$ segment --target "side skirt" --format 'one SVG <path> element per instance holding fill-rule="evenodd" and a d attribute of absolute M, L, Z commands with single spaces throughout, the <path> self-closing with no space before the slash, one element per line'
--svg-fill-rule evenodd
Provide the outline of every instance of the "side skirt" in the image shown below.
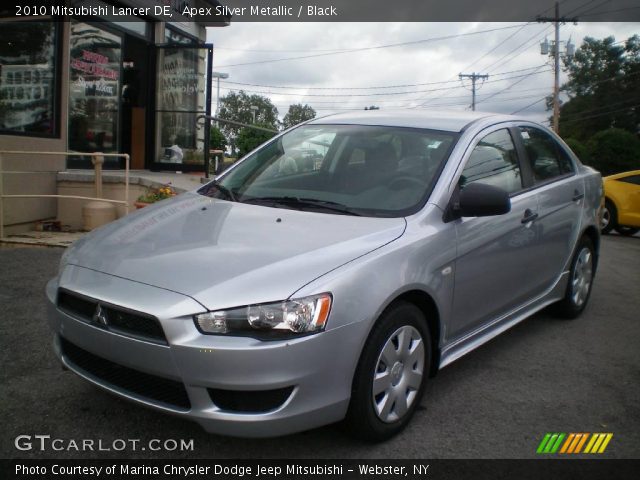
<path fill-rule="evenodd" d="M 565 293 L 569 276 L 569 272 L 565 271 L 560 276 L 554 285 L 538 297 L 510 312 L 500 317 L 493 320 L 461 338 L 455 340 L 442 348 L 439 369 L 441 369 L 480 346 L 539 311 L 558 300 L 562 299 Z"/>

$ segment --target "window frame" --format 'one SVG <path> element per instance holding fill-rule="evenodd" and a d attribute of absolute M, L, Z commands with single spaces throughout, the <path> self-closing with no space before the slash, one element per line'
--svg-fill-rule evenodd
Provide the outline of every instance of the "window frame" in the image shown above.
<path fill-rule="evenodd" d="M 524 167 L 528 172 L 530 183 L 528 190 L 531 190 L 555 183 L 577 175 L 577 163 L 572 152 L 568 151 L 564 145 L 556 134 L 547 130 L 538 125 L 526 122 L 519 122 L 512 127 L 522 153 L 522 161 Z M 521 128 L 533 128 L 547 135 L 553 142 L 557 150 L 564 152 L 571 162 L 572 171 L 538 182 L 535 181 L 535 177 L 528 154 L 525 147 L 524 140 L 522 136 Z"/>
<path fill-rule="evenodd" d="M 640 174 L 635 173 L 637 174 L 632 174 L 621 177 L 614 180 L 615 181 L 621 182 L 629 185 L 633 185 L 637 187 L 640 186 L 640 183 L 632 182 L 634 181 L 629 181 L 630 178 L 638 178 L 640 181 Z"/>
<path fill-rule="evenodd" d="M 61 126 L 62 120 L 61 116 L 62 110 L 61 99 L 62 101 L 62 59 L 63 53 L 62 30 L 60 22 L 52 22 L 51 17 L 43 17 L 36 21 L 23 21 L 33 23 L 52 23 L 54 26 L 54 38 L 53 81 L 52 96 L 53 100 L 52 115 L 53 128 L 51 133 L 31 132 L 17 131 L 8 129 L 0 128 L 0 136 L 14 136 L 35 138 L 56 139 L 61 139 L 61 135 L 62 131 Z M 9 22 L 0 21 L 0 23 L 24 23 L 19 21 Z"/>
<path fill-rule="evenodd" d="M 516 127 L 510 122 L 498 123 L 479 131 L 468 145 L 464 153 L 458 168 L 453 178 L 453 182 L 458 190 L 460 178 L 469 161 L 472 154 L 475 149 L 484 138 L 500 130 L 506 130 L 510 137 L 514 146 L 516 155 L 516 161 L 521 173 L 522 179 L 522 185 L 521 189 L 508 194 L 511 199 L 531 190 L 531 172 L 523 164 L 523 145 L 515 135 Z"/>

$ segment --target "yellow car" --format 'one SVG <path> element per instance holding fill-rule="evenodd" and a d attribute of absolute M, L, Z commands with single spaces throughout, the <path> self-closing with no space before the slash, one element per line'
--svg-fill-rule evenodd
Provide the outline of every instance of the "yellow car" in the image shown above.
<path fill-rule="evenodd" d="M 605 194 L 605 207 L 602 219 L 602 233 L 608 233 L 614 229 L 619 233 L 623 235 L 632 235 L 640 231 L 640 170 L 636 170 L 608 176 L 603 179 Z"/>

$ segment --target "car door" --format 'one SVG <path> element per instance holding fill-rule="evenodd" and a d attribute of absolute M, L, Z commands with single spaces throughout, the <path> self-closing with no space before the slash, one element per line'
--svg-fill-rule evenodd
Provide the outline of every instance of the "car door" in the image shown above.
<path fill-rule="evenodd" d="M 536 267 L 530 273 L 530 280 L 535 286 L 535 292 L 541 294 L 552 287 L 568 264 L 580 233 L 581 217 L 585 192 L 584 180 L 576 174 L 575 165 L 569 154 L 559 142 L 548 132 L 536 126 L 523 124 L 518 129 L 526 160 L 523 166 L 531 171 L 532 185 L 538 196 L 538 217 L 536 221 L 539 237 L 537 243 L 530 253 L 536 257 Z"/>
<path fill-rule="evenodd" d="M 538 206 L 536 193 L 526 188 L 529 182 L 521 165 L 520 158 L 513 136 L 518 133 L 504 126 L 481 132 L 472 143 L 463 160 L 464 167 L 458 181 L 460 189 L 473 182 L 485 183 L 504 189 L 509 193 L 511 201 L 511 211 L 503 215 L 456 219 L 457 258 L 455 264 L 455 281 L 451 320 L 447 336 L 452 339 L 465 335 L 485 323 L 508 313 L 526 301 L 532 294 L 530 271 L 536 265 L 530 249 L 535 245 L 538 236 L 535 218 Z"/>
<path fill-rule="evenodd" d="M 621 200 L 617 213 L 618 217 L 618 223 L 622 225 L 627 225 L 633 227 L 640 227 L 640 175 L 636 174 L 621 177 L 616 179 L 618 196 Z"/>

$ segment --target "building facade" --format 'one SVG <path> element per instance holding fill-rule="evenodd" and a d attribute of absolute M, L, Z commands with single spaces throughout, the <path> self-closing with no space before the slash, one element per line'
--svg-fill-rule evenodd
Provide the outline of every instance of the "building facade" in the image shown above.
<path fill-rule="evenodd" d="M 209 128 L 203 128 L 197 117 L 210 111 L 212 46 L 206 44 L 206 27 L 228 26 L 228 19 L 218 18 L 193 20 L 180 16 L 185 6 L 219 5 L 215 0 L 124 0 L 116 1 L 80 0 L 69 4 L 138 7 L 162 5 L 171 9 L 173 16 L 170 22 L 164 22 L 165 16 L 129 17 L 125 16 L 71 17 L 63 21 L 45 17 L 22 19 L 9 16 L 8 6 L 0 8 L 0 150 L 125 153 L 130 155 L 132 169 L 203 171 L 209 151 L 205 148 Z M 26 172 L 4 176 L 4 194 L 56 194 L 56 172 L 61 170 L 93 168 L 87 155 L 58 156 L 20 155 L 3 154 L 3 170 Z M 4 225 L 17 226 L 56 216 L 56 203 L 45 199 L 6 199 L 4 203 Z M 123 159 L 109 158 L 105 164 L 106 168 L 124 168 Z"/>

